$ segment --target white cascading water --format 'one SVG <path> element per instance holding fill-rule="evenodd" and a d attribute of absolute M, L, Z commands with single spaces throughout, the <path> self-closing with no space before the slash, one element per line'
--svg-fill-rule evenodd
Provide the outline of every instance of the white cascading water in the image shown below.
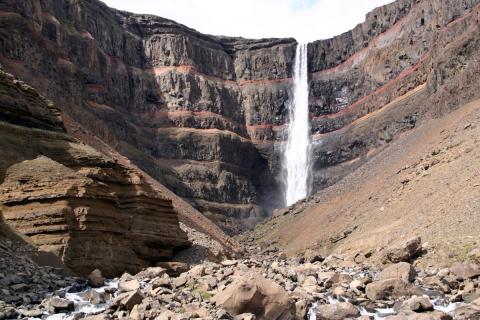
<path fill-rule="evenodd" d="M 310 144 L 308 99 L 309 95 L 307 61 L 307 44 L 297 44 L 294 68 L 294 84 L 293 101 L 290 101 L 289 108 L 289 113 L 288 140 L 284 156 L 284 166 L 286 170 L 286 202 L 287 206 L 292 204 L 308 196 L 308 181 L 310 168 L 309 163 L 309 148 Z"/>

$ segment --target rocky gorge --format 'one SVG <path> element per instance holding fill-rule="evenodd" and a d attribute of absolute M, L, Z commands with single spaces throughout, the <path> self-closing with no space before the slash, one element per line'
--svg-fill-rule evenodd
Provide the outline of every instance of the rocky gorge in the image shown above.
<path fill-rule="evenodd" d="M 476 0 L 398 0 L 369 12 L 364 22 L 340 36 L 305 44 L 308 111 L 311 195 L 285 209 L 285 170 L 283 159 L 289 131 L 297 43 L 296 39 L 252 39 L 207 35 L 162 17 L 114 10 L 98 0 L 2 0 L 0 10 L 0 319 L 96 320 L 111 319 L 391 319 L 480 319 L 480 218 L 478 212 L 480 109 L 480 2 Z"/>
<path fill-rule="evenodd" d="M 424 250 L 420 238 L 413 238 L 399 243 L 382 252 L 384 266 L 379 268 L 360 256 L 331 255 L 325 258 L 308 250 L 302 257 L 289 258 L 273 244 L 264 244 L 258 247 L 246 238 L 244 243 L 249 253 L 248 258 L 216 262 L 204 262 L 189 268 L 185 265 L 164 263 L 161 267 L 150 267 L 134 275 L 125 273 L 118 278 L 106 281 L 99 270 L 94 270 L 87 280 L 63 278 L 55 282 L 69 283 L 68 287 L 54 292 L 33 308 L 16 308 L 8 303 L 0 306 L 0 314 L 3 318 L 16 317 L 42 317 L 48 319 L 212 319 L 363 319 L 478 319 L 480 315 L 480 300 L 478 250 L 471 252 L 472 262 L 457 263 L 448 268 L 429 267 L 425 269 L 415 268 L 415 259 Z M 11 290 L 23 290 L 20 285 L 14 285 Z"/>
<path fill-rule="evenodd" d="M 297 42 L 293 39 L 268 39 L 256 40 L 209 36 L 162 18 L 116 11 L 97 1 L 11 1 L 1 2 L 2 33 L 1 62 L 6 69 L 32 84 L 59 106 L 66 114 L 216 222 L 232 234 L 263 220 L 274 209 L 282 205 L 281 156 L 284 145 L 294 55 Z M 364 22 L 351 31 L 334 38 L 310 43 L 308 47 L 310 82 L 310 105 L 313 157 L 314 191 L 330 185 L 366 161 L 368 157 L 404 131 L 414 127 L 424 119 L 447 113 L 476 96 L 475 86 L 467 86 L 459 90 L 454 83 L 474 83 L 478 68 L 476 56 L 478 23 L 478 2 L 473 0 L 451 1 L 408 1 L 404 0 L 381 7 L 368 14 Z"/>

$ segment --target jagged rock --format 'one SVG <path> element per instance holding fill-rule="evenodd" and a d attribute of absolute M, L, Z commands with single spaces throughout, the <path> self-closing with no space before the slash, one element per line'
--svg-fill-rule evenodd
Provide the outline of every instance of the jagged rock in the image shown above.
<path fill-rule="evenodd" d="M 176 278 L 174 281 L 174 286 L 177 288 L 184 286 L 187 282 L 188 281 L 187 276 L 183 276 Z"/>
<path fill-rule="evenodd" d="M 88 279 L 90 286 L 94 287 L 94 288 L 103 286 L 104 282 L 104 279 L 100 270 L 99 269 L 95 269 L 89 274 Z"/>
<path fill-rule="evenodd" d="M 158 261 L 157 266 L 165 269 L 168 275 L 175 277 L 180 275 L 181 273 L 186 272 L 190 269 L 189 268 L 188 264 L 180 262 L 159 262 Z"/>
<path fill-rule="evenodd" d="M 334 273 L 332 276 L 327 279 L 326 279 L 324 283 L 325 287 L 329 288 L 336 284 L 343 283 L 349 283 L 353 280 L 351 276 L 345 273 Z"/>
<path fill-rule="evenodd" d="M 58 313 L 64 311 L 73 311 L 74 309 L 74 304 L 71 300 L 55 297 L 48 299 L 44 304 L 47 308 L 51 308 L 54 312 Z"/>
<path fill-rule="evenodd" d="M 106 302 L 105 301 L 103 294 L 98 293 L 96 290 L 93 289 L 79 295 L 85 300 L 88 301 L 94 304 L 98 304 Z"/>
<path fill-rule="evenodd" d="M 232 320 L 233 318 L 227 311 L 223 309 L 219 309 L 216 313 L 216 317 L 220 320 Z"/>
<path fill-rule="evenodd" d="M 415 278 L 416 274 L 415 270 L 412 265 L 406 262 L 401 262 L 394 264 L 383 269 L 379 276 L 378 280 L 393 279 L 401 279 L 407 282 L 412 282 Z"/>
<path fill-rule="evenodd" d="M 306 316 L 308 312 L 309 303 L 308 302 L 306 299 L 299 299 L 295 304 L 296 315 L 296 319 L 305 319 Z"/>
<path fill-rule="evenodd" d="M 319 289 L 318 283 L 316 278 L 313 276 L 307 276 L 303 282 L 302 287 L 306 292 L 310 293 L 314 293 L 318 291 Z"/>
<path fill-rule="evenodd" d="M 369 299 L 374 300 L 386 300 L 390 298 L 398 298 L 402 296 L 410 296 L 416 294 L 421 296 L 421 290 L 417 287 L 401 279 L 387 279 L 383 280 L 375 281 L 366 286 L 366 294 Z"/>
<path fill-rule="evenodd" d="M 17 312 L 14 306 L 8 304 L 3 301 L 0 301 L 0 319 L 11 319 L 16 317 L 17 316 Z"/>
<path fill-rule="evenodd" d="M 422 248 L 421 241 L 421 237 L 414 237 L 407 240 L 393 245 L 386 249 L 383 254 L 383 258 L 382 258 L 384 262 L 391 262 L 395 263 L 402 262 L 407 262 L 409 261 L 421 252 Z"/>
<path fill-rule="evenodd" d="M 480 276 L 480 265 L 479 265 L 475 263 L 464 262 L 462 263 L 456 263 L 451 266 L 450 271 L 455 275 L 466 279 L 470 278 L 474 278 Z"/>
<path fill-rule="evenodd" d="M 171 279 L 167 276 L 168 277 L 157 278 L 150 282 L 152 289 L 155 289 L 159 287 L 170 288 L 172 288 L 172 283 Z"/>
<path fill-rule="evenodd" d="M 290 299 L 284 289 L 274 282 L 266 279 L 255 273 L 249 273 L 237 279 L 224 290 L 218 293 L 214 298 L 216 305 L 221 307 L 233 315 L 238 315 L 244 312 L 253 312 L 258 319 L 266 319 L 277 320 L 284 319 L 294 319 L 295 309 L 294 303 Z"/>
<path fill-rule="evenodd" d="M 120 293 L 115 299 L 113 303 L 113 305 L 117 305 L 128 310 L 132 310 L 134 306 L 139 305 L 137 304 L 143 303 L 142 302 L 144 298 L 143 294 L 138 290 L 134 290 L 136 291 L 124 292 L 126 293 Z"/>
<path fill-rule="evenodd" d="M 411 310 L 415 312 L 420 312 L 431 311 L 434 309 L 432 304 L 428 298 L 423 296 L 421 297 L 414 296 L 405 302 L 407 307 Z"/>
<path fill-rule="evenodd" d="M 313 250 L 311 249 L 307 249 L 304 254 L 303 256 L 306 262 L 312 263 L 317 262 L 323 262 L 324 258 L 319 254 Z"/>
<path fill-rule="evenodd" d="M 164 268 L 158 266 L 156 267 L 150 267 L 141 271 L 142 272 L 137 273 L 135 277 L 143 279 L 141 278 L 153 279 L 157 277 L 160 277 L 167 273 L 167 270 Z"/>
<path fill-rule="evenodd" d="M 478 299 L 467 305 L 461 306 L 454 311 L 453 314 L 453 318 L 456 320 L 475 320 L 480 319 L 480 299 Z"/>
<path fill-rule="evenodd" d="M 157 320 L 170 320 L 174 319 L 175 315 L 175 313 L 169 310 L 164 310 L 157 318 Z"/>
<path fill-rule="evenodd" d="M 401 314 L 394 316 L 389 316 L 383 319 L 388 320 L 452 320 L 451 316 L 443 312 L 439 311 L 432 311 L 434 312 L 424 313 L 415 313 L 407 315 L 403 314 Z"/>
<path fill-rule="evenodd" d="M 359 310 L 355 306 L 348 302 L 340 302 L 342 303 L 330 304 L 325 304 L 317 306 L 316 313 L 318 320 L 341 320 L 351 318 L 357 318 L 360 314 Z"/>
<path fill-rule="evenodd" d="M 350 282 L 349 287 L 349 288 L 358 292 L 363 291 L 364 291 L 366 286 L 365 285 L 363 282 L 357 279 Z"/>
<path fill-rule="evenodd" d="M 22 63 L 21 73 L 63 106 L 65 112 L 151 173 L 232 233 L 265 217 L 265 209 L 280 201 L 279 185 L 274 178 L 281 169 L 279 144 L 284 139 L 296 41 L 292 39 L 247 39 L 204 35 L 177 23 L 156 16 L 132 14 L 108 8 L 100 2 L 23 1 L 5 0 L 2 9 L 2 22 L 5 27 L 4 44 L 1 48 L 2 63 L 15 72 Z M 327 134 L 320 144 L 312 144 L 315 190 L 330 185 L 358 166 L 358 161 L 368 161 L 364 155 L 415 125 L 423 115 L 447 111 L 474 97 L 476 78 L 467 74 L 477 67 L 475 38 L 470 41 L 460 63 L 465 69 L 453 65 L 452 51 L 463 46 L 458 39 L 472 38 L 475 14 L 471 14 L 477 1 L 463 1 L 459 7 L 445 1 L 398 1 L 379 8 L 368 14 L 365 22 L 350 31 L 331 39 L 315 41 L 308 46 L 311 98 L 311 134 Z M 416 102 L 417 108 L 403 108 L 409 101 L 387 111 L 385 117 L 364 117 L 427 82 L 428 95 Z M 366 121 L 366 126 L 356 126 L 340 134 L 336 131 L 361 118 Z M 451 94 L 459 83 L 471 86 L 470 93 Z M 52 66 L 38 69 L 39 64 Z M 264 197 L 265 190 L 273 191 Z"/>
<path fill-rule="evenodd" d="M 205 266 L 203 265 L 197 265 L 192 268 L 187 272 L 187 276 L 192 278 L 196 278 L 201 277 L 205 275 Z"/>
<path fill-rule="evenodd" d="M 127 292 L 137 290 L 140 288 L 140 284 L 137 279 L 133 279 L 129 280 L 121 280 L 118 285 L 118 288 L 120 292 Z"/>
<path fill-rule="evenodd" d="M 470 306 L 463 306 L 456 309 L 453 313 L 453 318 L 456 320 L 475 320 L 480 319 L 480 308 L 478 308 Z"/>
<path fill-rule="evenodd" d="M 16 311 L 21 315 L 21 316 L 29 318 L 37 318 L 41 317 L 44 313 L 44 311 L 40 309 L 32 309 L 28 310 L 24 309 L 20 309 Z"/>
<path fill-rule="evenodd" d="M 248 313 L 243 313 L 238 315 L 237 315 L 232 319 L 237 320 L 255 320 L 258 318 L 254 315 L 256 314 Z"/>
<path fill-rule="evenodd" d="M 237 264 L 239 262 L 236 260 L 224 260 L 220 263 L 224 266 L 233 266 Z"/>

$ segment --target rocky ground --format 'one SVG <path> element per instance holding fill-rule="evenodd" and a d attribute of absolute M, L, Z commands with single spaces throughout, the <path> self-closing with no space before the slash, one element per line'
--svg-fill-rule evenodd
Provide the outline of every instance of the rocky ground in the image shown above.
<path fill-rule="evenodd" d="M 42 316 L 43 311 L 40 311 L 36 306 L 42 303 L 45 297 L 56 293 L 56 291 L 71 285 L 80 284 L 85 281 L 79 278 L 70 277 L 66 271 L 61 267 L 43 265 L 46 259 L 51 259 L 51 256 L 45 255 L 41 256 L 33 247 L 28 244 L 24 243 L 19 239 L 14 239 L 4 236 L 0 233 L 0 319 L 5 319 L 21 317 L 25 318 Z"/>
<path fill-rule="evenodd" d="M 424 268 L 429 265 L 448 266 L 457 261 L 465 260 L 469 251 L 480 245 L 480 224 L 478 212 L 480 205 L 478 196 L 480 155 L 479 141 L 480 129 L 480 100 L 475 100 L 445 117 L 436 119 L 415 128 L 385 148 L 376 151 L 371 160 L 336 184 L 287 209 L 276 211 L 277 217 L 257 226 L 253 232 L 255 238 L 262 241 L 276 241 L 281 249 L 289 254 L 300 254 L 307 248 L 311 248 L 326 256 L 333 252 L 353 254 L 358 251 L 371 252 L 375 255 L 380 250 L 398 239 L 405 239 L 420 233 L 428 251 L 419 261 Z"/>
<path fill-rule="evenodd" d="M 96 270 L 86 279 L 65 278 L 54 269 L 28 268 L 31 262 L 26 259 L 18 259 L 17 267 L 7 265 L 10 275 L 1 279 L 11 279 L 7 289 L 2 290 L 0 306 L 0 319 L 18 318 L 67 319 L 195 319 L 343 319 L 480 319 L 480 248 L 470 252 L 469 261 L 454 264 L 449 268 L 437 268 L 432 266 L 422 269 L 416 267 L 415 258 L 425 253 L 420 238 L 416 237 L 384 250 L 382 265 L 370 260 L 370 255 L 361 254 L 354 256 L 331 255 L 323 258 L 309 250 L 301 257 L 290 258 L 273 244 L 254 245 L 252 241 L 245 241 L 245 247 L 248 252 L 246 258 L 235 260 L 224 260 L 219 263 L 205 261 L 194 265 L 179 262 L 161 263 L 156 267 L 148 268 L 135 275 L 123 274 L 119 279 L 103 280 L 100 270 Z M 42 281 L 36 286 L 36 275 L 41 275 Z M 33 291 L 38 295 L 31 299 Z M 44 294 L 43 300 L 37 299 Z M 2 242 L 2 251 L 6 242 Z"/>

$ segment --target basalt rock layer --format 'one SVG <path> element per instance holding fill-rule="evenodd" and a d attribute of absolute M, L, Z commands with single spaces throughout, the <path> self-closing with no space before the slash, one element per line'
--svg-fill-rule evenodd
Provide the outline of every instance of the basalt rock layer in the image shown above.
<path fill-rule="evenodd" d="M 186 234 L 180 229 L 177 214 L 173 209 L 171 201 L 154 191 L 139 173 L 114 161 L 68 135 L 65 131 L 58 109 L 33 89 L 6 73 L 0 71 L 0 148 L 2 152 L 0 159 L 0 202 L 3 206 L 2 211 L 6 223 L 29 238 L 42 250 L 52 252 L 59 256 L 68 267 L 80 274 L 86 274 L 99 267 L 106 276 L 114 276 L 126 271 L 135 272 L 158 261 L 169 259 L 174 250 L 188 245 Z"/>
<path fill-rule="evenodd" d="M 114 10 L 95 0 L 75 1 L 6 0 L 0 4 L 0 61 L 9 71 L 27 79 L 74 119 L 230 232 L 241 230 L 263 219 L 273 207 L 282 206 L 281 162 L 288 121 L 287 108 L 292 84 L 291 77 L 296 43 L 295 39 L 269 39 L 253 40 L 205 35 L 169 20 L 149 15 L 140 15 Z M 351 31 L 331 39 L 313 42 L 308 45 L 310 81 L 310 106 L 313 147 L 314 191 L 330 185 L 366 161 L 371 152 L 386 145 L 402 132 L 415 126 L 423 119 L 443 114 L 476 97 L 475 83 L 478 61 L 474 54 L 478 39 L 478 0 L 400 0 L 370 12 L 364 22 Z"/>

